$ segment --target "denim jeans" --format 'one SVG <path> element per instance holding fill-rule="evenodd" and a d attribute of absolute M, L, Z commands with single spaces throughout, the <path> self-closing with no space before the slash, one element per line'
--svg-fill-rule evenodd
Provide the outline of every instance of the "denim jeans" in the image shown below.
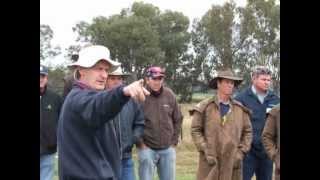
<path fill-rule="evenodd" d="M 139 176 L 140 180 L 152 180 L 154 175 L 154 171 L 156 167 L 157 169 L 158 175 L 160 180 L 175 180 L 175 173 L 176 157 L 176 153 L 174 148 L 170 147 L 169 148 L 161 150 L 154 150 L 149 148 L 141 149 L 138 150 L 139 168 Z"/>
<path fill-rule="evenodd" d="M 124 158 L 126 159 L 122 159 L 121 164 L 121 179 L 119 180 L 135 180 L 134 167 L 134 163 L 132 159 L 133 158 Z"/>
<path fill-rule="evenodd" d="M 53 176 L 54 168 L 54 158 L 55 154 L 52 154 L 48 155 L 40 155 L 40 180 L 52 180 Z"/>
<path fill-rule="evenodd" d="M 257 157 L 253 154 L 252 153 L 248 153 L 244 159 L 243 164 L 243 180 L 251 180 L 254 174 L 255 174 L 256 178 L 256 180 L 272 180 L 273 166 L 273 162 L 268 158 L 261 158 Z"/>

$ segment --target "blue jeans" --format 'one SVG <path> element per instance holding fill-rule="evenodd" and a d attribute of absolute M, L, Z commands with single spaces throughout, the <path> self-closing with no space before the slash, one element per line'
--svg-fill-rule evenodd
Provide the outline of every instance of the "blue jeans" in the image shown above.
<path fill-rule="evenodd" d="M 48 155 L 40 155 L 40 180 L 52 180 L 53 176 L 54 168 L 54 155 L 56 154 L 52 154 Z"/>
<path fill-rule="evenodd" d="M 175 180 L 175 174 L 176 156 L 176 152 L 174 148 L 170 147 L 169 148 L 161 150 L 154 150 L 149 148 L 141 149 L 138 150 L 139 168 L 139 174 L 140 180 L 152 180 L 154 175 L 154 171 L 157 166 L 157 170 L 158 174 L 160 180 Z"/>
<path fill-rule="evenodd" d="M 124 158 L 126 159 L 122 159 L 121 164 L 121 179 L 119 180 L 135 180 L 134 167 L 134 163 L 132 159 L 133 158 Z"/>
<path fill-rule="evenodd" d="M 272 180 L 273 164 L 273 162 L 268 158 L 261 158 L 257 157 L 253 154 L 252 153 L 248 153 L 244 159 L 243 164 L 243 180 L 251 180 L 255 172 L 256 180 Z"/>

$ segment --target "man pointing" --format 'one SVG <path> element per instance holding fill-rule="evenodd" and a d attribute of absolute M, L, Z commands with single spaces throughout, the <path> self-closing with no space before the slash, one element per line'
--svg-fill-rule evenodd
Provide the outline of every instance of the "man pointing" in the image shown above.
<path fill-rule="evenodd" d="M 74 69 L 75 77 L 75 82 L 72 89 L 66 98 L 62 107 L 59 121 L 58 132 L 59 176 L 61 180 L 77 179 L 78 180 L 86 179 L 95 180 L 118 180 L 120 176 L 120 150 L 117 144 L 116 132 L 113 124 L 111 120 L 118 114 L 131 97 L 139 101 L 144 101 L 145 95 L 149 95 L 149 92 L 143 88 L 143 80 L 133 82 L 127 86 L 120 86 L 110 91 L 104 90 L 109 71 L 112 71 L 121 64 L 111 60 L 108 48 L 98 45 L 94 45 L 85 48 L 79 51 L 79 60 L 69 66 Z"/>

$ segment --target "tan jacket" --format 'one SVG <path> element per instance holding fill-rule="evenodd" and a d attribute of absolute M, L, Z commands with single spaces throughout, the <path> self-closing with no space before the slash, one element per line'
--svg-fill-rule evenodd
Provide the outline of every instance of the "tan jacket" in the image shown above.
<path fill-rule="evenodd" d="M 264 129 L 262 135 L 262 141 L 265 149 L 269 157 L 270 158 L 274 161 L 276 165 L 275 174 L 276 180 L 281 178 L 280 177 L 280 105 L 278 105 L 273 108 L 268 114 L 268 115 Z"/>
<path fill-rule="evenodd" d="M 225 117 L 225 124 L 222 123 L 223 118 L 220 117 L 219 107 L 219 103 L 216 97 L 204 100 L 189 111 L 192 116 L 191 134 L 194 142 L 200 153 L 199 160 L 199 164 L 197 176 L 198 180 L 242 180 L 242 160 L 244 156 L 250 149 L 252 138 L 252 129 L 249 117 L 250 111 L 232 98 L 230 101 L 230 110 Z"/>

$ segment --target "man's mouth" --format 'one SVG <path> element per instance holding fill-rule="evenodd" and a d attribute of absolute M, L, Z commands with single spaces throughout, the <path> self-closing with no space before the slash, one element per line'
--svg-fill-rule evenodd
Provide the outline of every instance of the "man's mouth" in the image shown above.
<path fill-rule="evenodd" d="M 99 85 L 100 84 L 102 85 L 106 82 L 104 81 L 97 81 Z"/>

